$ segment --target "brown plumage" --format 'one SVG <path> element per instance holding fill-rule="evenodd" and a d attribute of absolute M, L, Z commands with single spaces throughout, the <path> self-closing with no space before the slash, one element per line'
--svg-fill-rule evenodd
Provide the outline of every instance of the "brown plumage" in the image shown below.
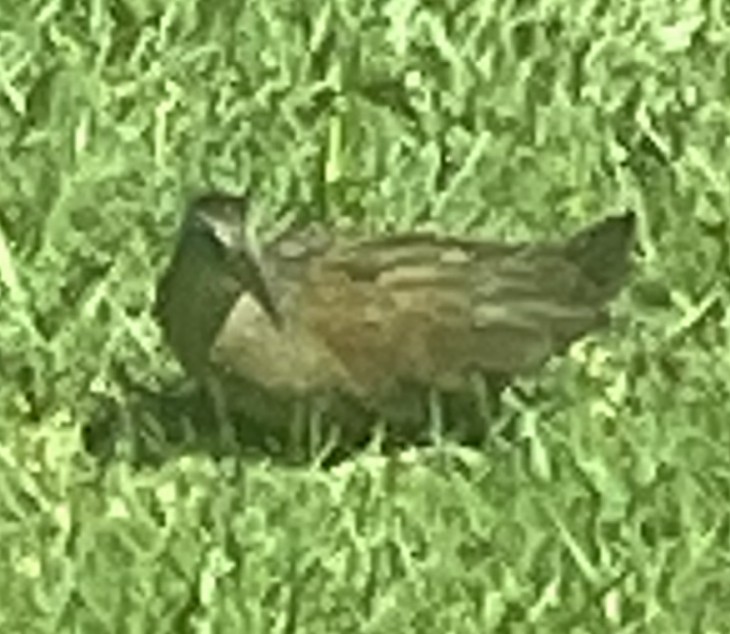
<path fill-rule="evenodd" d="M 635 221 L 632 213 L 604 219 L 562 242 L 512 244 L 420 233 L 374 238 L 353 239 L 335 236 L 317 226 L 284 234 L 254 254 L 244 234 L 246 199 L 212 193 L 195 200 L 188 209 L 173 258 L 158 287 L 155 314 L 172 349 L 186 370 L 202 383 L 216 382 L 227 400 L 245 408 L 256 400 L 287 402 L 296 397 L 344 398 L 386 415 L 398 417 L 399 400 L 431 388 L 444 393 L 467 392 L 475 375 L 497 383 L 538 368 L 549 358 L 605 320 L 607 303 L 617 294 L 627 275 Z"/>

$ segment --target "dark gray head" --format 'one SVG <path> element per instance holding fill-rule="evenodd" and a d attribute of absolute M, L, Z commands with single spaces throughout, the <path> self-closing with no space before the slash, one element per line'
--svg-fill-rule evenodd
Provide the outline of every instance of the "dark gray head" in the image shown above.
<path fill-rule="evenodd" d="M 181 230 L 181 239 L 194 237 L 212 241 L 217 247 L 228 251 L 245 248 L 246 241 L 245 228 L 245 218 L 249 203 L 247 195 L 232 195 L 219 192 L 209 192 L 197 196 L 189 203 L 186 214 Z"/>
<path fill-rule="evenodd" d="M 200 255 L 206 258 L 209 263 L 220 269 L 222 274 L 233 276 L 241 284 L 241 292 L 250 292 L 259 302 L 273 320 L 279 324 L 280 317 L 266 281 L 262 265 L 257 255 L 252 248 L 246 233 L 245 219 L 249 206 L 248 194 L 236 195 L 213 191 L 196 196 L 189 204 L 181 230 L 179 246 L 180 250 L 194 249 Z"/>

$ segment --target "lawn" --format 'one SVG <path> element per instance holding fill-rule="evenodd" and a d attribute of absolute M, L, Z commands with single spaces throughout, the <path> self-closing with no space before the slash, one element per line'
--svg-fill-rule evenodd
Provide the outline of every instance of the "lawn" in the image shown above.
<path fill-rule="evenodd" d="M 730 5 L 722 0 L 448 0 L 424 2 L 413 0 L 218 0 L 89 0 L 82 2 L 0 0 L 0 627 L 1 633 L 350 633 L 730 633 Z M 208 188 L 253 191 L 254 221 L 260 236 L 272 236 L 293 221 L 315 220 L 377 234 L 417 227 L 500 238 L 559 237 L 602 215 L 631 208 L 639 215 L 639 244 L 632 282 L 613 307 L 614 322 L 520 383 L 530 398 L 509 394 L 500 422 L 515 432 L 478 451 L 450 444 L 384 457 L 375 445 L 331 468 L 211 452 L 189 437 L 183 449 L 156 435 L 119 376 L 156 390 L 181 374 L 149 314 L 156 279 L 167 261 L 186 199 Z M 88 428 L 102 420 L 101 437 L 89 447 Z"/>

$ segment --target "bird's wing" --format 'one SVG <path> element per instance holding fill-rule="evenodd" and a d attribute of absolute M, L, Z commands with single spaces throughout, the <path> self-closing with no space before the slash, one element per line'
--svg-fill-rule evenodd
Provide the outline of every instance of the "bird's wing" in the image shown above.
<path fill-rule="evenodd" d="M 473 371 L 506 376 L 537 369 L 550 357 L 606 320 L 605 305 L 618 291 L 626 276 L 633 233 L 632 214 L 605 219 L 584 229 L 565 242 L 509 244 L 423 234 L 413 234 L 329 244 L 328 248 L 309 260 L 299 299 L 298 313 L 308 329 L 328 345 L 351 375 L 371 393 L 398 381 L 420 382 L 448 389 L 460 389 Z"/>
<path fill-rule="evenodd" d="M 521 246 L 479 243 L 417 235 L 337 247 L 310 262 L 296 300 L 296 314 L 301 323 L 332 351 L 364 394 L 383 393 L 402 381 L 427 384 L 447 389 L 462 389 L 473 370 L 497 375 L 512 374 L 538 367 L 556 349 L 555 324 L 570 324 L 570 332 L 582 332 L 595 321 L 595 310 L 557 305 L 539 289 L 542 273 Z"/>

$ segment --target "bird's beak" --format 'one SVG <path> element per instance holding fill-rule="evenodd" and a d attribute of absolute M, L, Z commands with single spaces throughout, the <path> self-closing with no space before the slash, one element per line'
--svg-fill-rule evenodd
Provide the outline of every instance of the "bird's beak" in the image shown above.
<path fill-rule="evenodd" d="M 251 240 L 246 239 L 238 244 L 243 246 L 239 255 L 248 263 L 249 276 L 249 289 L 252 295 L 261 305 L 277 327 L 281 326 L 283 322 L 280 311 L 271 291 L 271 287 L 269 283 L 266 268 L 260 256 L 260 251 Z"/>
<path fill-rule="evenodd" d="M 275 301 L 267 278 L 266 267 L 262 259 L 259 244 L 254 232 L 249 230 L 246 222 L 231 222 L 227 217 L 219 217 L 212 214 L 206 216 L 204 220 L 207 224 L 209 230 L 231 259 L 245 288 L 261 306 L 277 327 L 281 326 L 283 321 L 279 310 Z M 248 204 L 248 195 L 244 195 L 230 200 L 230 204 L 239 204 L 245 212 Z"/>

